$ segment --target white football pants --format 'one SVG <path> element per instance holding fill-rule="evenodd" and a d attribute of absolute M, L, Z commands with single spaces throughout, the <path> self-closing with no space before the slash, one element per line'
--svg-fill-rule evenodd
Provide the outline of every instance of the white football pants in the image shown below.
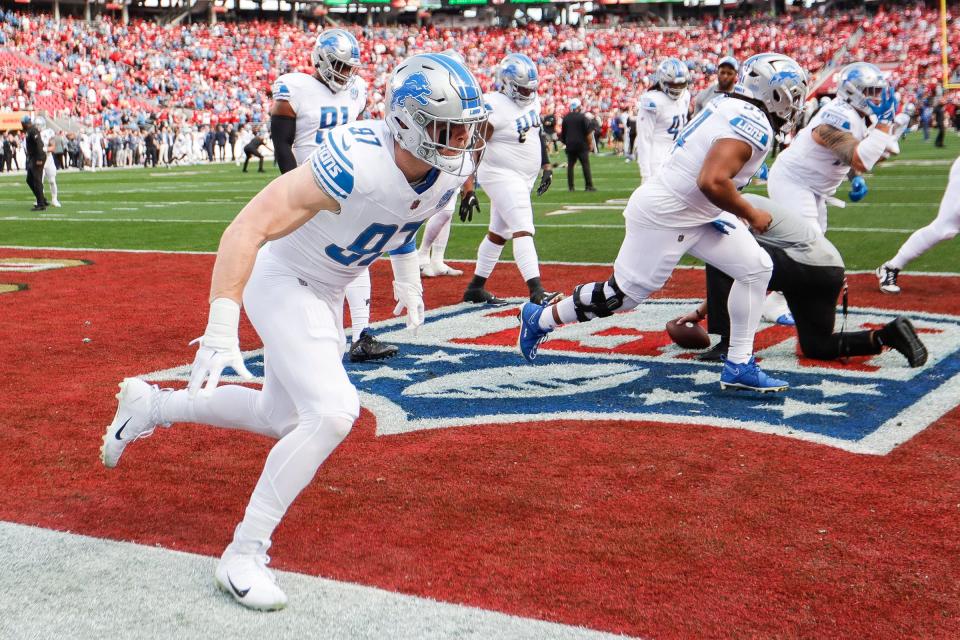
<path fill-rule="evenodd" d="M 820 234 L 825 234 L 828 224 L 826 198 L 800 184 L 783 169 L 783 164 L 774 162 L 769 172 L 767 186 L 770 199 L 786 206 L 794 213 L 801 216 Z"/>
<path fill-rule="evenodd" d="M 918 257 L 940 242 L 951 239 L 956 236 L 960 227 L 960 156 L 952 165 L 946 190 L 940 204 L 937 216 L 930 224 L 914 232 L 901 247 L 895 257 L 885 264 L 891 268 L 902 269 L 911 261 Z"/>

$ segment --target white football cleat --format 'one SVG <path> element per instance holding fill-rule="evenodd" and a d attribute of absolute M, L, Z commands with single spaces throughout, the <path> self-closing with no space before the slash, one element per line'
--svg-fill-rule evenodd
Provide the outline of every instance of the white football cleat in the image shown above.
<path fill-rule="evenodd" d="M 54 200 L 51 202 L 51 206 L 58 208 L 62 207 L 62 204 L 58 201 L 60 200 Z"/>
<path fill-rule="evenodd" d="M 901 289 L 897 281 L 900 270 L 888 266 L 885 264 L 877 268 L 875 273 L 878 278 L 880 291 L 887 294 L 891 294 L 895 295 L 900 293 Z"/>
<path fill-rule="evenodd" d="M 119 401 L 118 409 L 113 420 L 106 430 L 101 449 L 101 460 L 107 468 L 115 468 L 126 446 L 137 439 L 151 435 L 158 424 L 154 414 L 155 400 L 160 392 L 157 386 L 149 384 L 138 378 L 126 378 L 119 384 L 120 390 L 116 397 Z"/>
<path fill-rule="evenodd" d="M 218 587 L 229 594 L 241 605 L 255 610 L 268 611 L 283 609 L 288 601 L 286 594 L 278 586 L 276 577 L 266 566 L 271 559 L 266 554 L 266 548 L 261 545 L 256 545 L 256 551 L 246 554 L 237 543 L 231 543 L 224 552 L 215 572 L 215 580 Z"/>
<path fill-rule="evenodd" d="M 425 277 L 430 277 L 449 276 L 454 277 L 461 276 L 464 272 L 461 270 L 455 269 L 442 262 L 438 263 L 431 263 L 421 269 L 422 273 Z"/>

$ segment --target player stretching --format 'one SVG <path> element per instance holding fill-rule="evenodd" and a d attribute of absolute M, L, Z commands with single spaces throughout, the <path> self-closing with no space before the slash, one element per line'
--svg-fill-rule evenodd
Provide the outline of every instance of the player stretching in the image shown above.
<path fill-rule="evenodd" d="M 423 324 L 423 301 L 414 238 L 423 221 L 436 213 L 474 169 L 474 154 L 484 144 L 476 129 L 486 118 L 480 87 L 465 67 L 446 55 L 426 54 L 409 57 L 393 72 L 386 90 L 386 120 L 365 120 L 328 129 L 307 162 L 275 179 L 247 204 L 223 234 L 213 270 L 209 321 L 193 364 L 188 390 L 160 390 L 135 377 L 122 381 L 117 412 L 103 439 L 102 462 L 114 468 L 127 445 L 165 423 L 194 422 L 246 430 L 276 439 L 240 524 L 216 568 L 216 583 L 246 607 L 268 610 L 283 608 L 288 601 L 266 564 L 274 531 L 295 498 L 309 483 L 322 463 L 347 435 L 359 413 L 359 398 L 341 362 L 345 341 L 341 317 L 344 289 L 383 252 L 391 252 L 397 315 L 405 309 L 409 326 Z M 249 379 L 237 341 L 241 300 L 264 345 L 264 382 L 261 391 L 237 385 L 216 386 L 225 365 Z"/>
<path fill-rule="evenodd" d="M 900 271 L 909 263 L 937 244 L 955 237 L 960 229 L 960 156 L 952 164 L 946 190 L 942 199 L 937 216 L 930 224 L 914 232 L 900 248 L 895 257 L 881 265 L 876 271 L 881 292 L 891 294 L 900 294 L 901 288 L 897 282 Z"/>
<path fill-rule="evenodd" d="M 538 346 L 556 326 L 631 310 L 663 286 L 682 256 L 688 253 L 725 272 L 735 280 L 729 295 L 730 343 L 721 378 L 721 388 L 740 388 L 766 392 L 787 390 L 788 383 L 766 376 L 752 357 L 753 341 L 772 268 L 770 256 L 759 246 L 746 225 L 761 233 L 771 224 L 771 214 L 750 204 L 737 190 L 748 183 L 768 154 L 775 134 L 790 132 L 803 108 L 807 92 L 807 74 L 792 58 L 779 54 L 767 53 L 754 56 L 743 63 L 733 94 L 716 97 L 679 135 L 674 149 L 660 173 L 633 192 L 625 211 L 626 235 L 609 280 L 579 285 L 570 297 L 546 307 L 527 302 L 521 310 L 520 351 L 529 362 L 536 357 Z M 741 219 L 716 220 L 724 210 Z"/>
<path fill-rule="evenodd" d="M 650 181 L 659 171 L 668 158 L 678 136 L 686 123 L 690 104 L 690 95 L 687 89 L 689 78 L 689 72 L 685 64 L 675 58 L 667 58 L 658 65 L 654 80 L 654 87 L 640 96 L 637 121 L 637 134 L 634 148 L 643 183 Z"/>
<path fill-rule="evenodd" d="M 484 99 L 490 115 L 483 132 L 488 144 L 486 154 L 478 169 L 477 177 L 491 201 L 489 230 L 480 245 L 474 275 L 463 296 L 465 302 L 495 304 L 505 303 L 484 288 L 496 265 L 507 240 L 511 238 L 515 261 L 528 288 L 531 301 L 539 303 L 552 297 L 544 289 L 540 280 L 539 263 L 533 236 L 534 228 L 530 192 L 542 168 L 542 175 L 536 194 L 543 195 L 549 188 L 552 181 L 552 171 L 540 122 L 541 105 L 537 94 L 538 72 L 531 59 L 521 54 L 508 54 L 496 68 L 500 91 L 485 94 Z M 464 186 L 460 209 L 460 220 L 468 221 L 479 208 L 472 177 Z"/>
<path fill-rule="evenodd" d="M 271 132 L 277 163 L 282 174 L 305 162 L 322 141 L 325 131 L 333 127 L 355 121 L 366 108 L 366 83 L 356 73 L 360 64 L 360 48 L 355 36 L 342 29 L 323 30 L 318 36 L 311 57 L 315 70 L 313 76 L 298 72 L 281 75 L 273 85 L 273 106 L 271 110 Z M 369 271 L 364 269 L 345 291 L 350 312 L 352 329 L 349 356 L 353 363 L 393 357 L 399 350 L 397 346 L 379 342 L 369 330 L 371 288 Z"/>

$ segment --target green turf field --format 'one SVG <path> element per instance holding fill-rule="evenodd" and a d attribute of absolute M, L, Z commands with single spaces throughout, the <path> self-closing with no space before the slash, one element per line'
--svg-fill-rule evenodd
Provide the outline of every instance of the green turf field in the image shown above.
<path fill-rule="evenodd" d="M 0 245 L 215 251 L 222 229 L 258 189 L 277 173 L 269 164 L 267 174 L 243 173 L 234 164 L 96 172 L 62 172 L 58 177 L 63 208 L 31 213 L 32 197 L 22 175 L 0 177 Z M 902 154 L 867 177 L 870 192 L 864 202 L 830 210 L 830 237 L 844 255 L 849 269 L 872 269 L 894 253 L 910 232 L 924 225 L 934 217 L 946 183 L 951 161 L 960 153 L 960 139 L 950 133 L 946 149 L 938 149 L 914 133 L 902 144 Z M 543 261 L 612 262 L 623 234 L 622 206 L 640 180 L 636 165 L 613 157 L 603 156 L 592 159 L 597 193 L 567 192 L 564 169 L 558 169 L 553 187 L 543 198 L 534 197 L 538 250 Z M 481 196 L 483 211 L 472 223 L 455 222 L 446 256 L 452 259 L 472 259 L 486 227 L 487 201 Z M 914 271 L 960 271 L 960 241 L 942 244 L 909 266 Z M 577 184 L 582 188 L 582 174 L 577 166 Z M 749 190 L 765 194 L 763 185 Z M 837 195 L 846 197 L 846 186 Z"/>

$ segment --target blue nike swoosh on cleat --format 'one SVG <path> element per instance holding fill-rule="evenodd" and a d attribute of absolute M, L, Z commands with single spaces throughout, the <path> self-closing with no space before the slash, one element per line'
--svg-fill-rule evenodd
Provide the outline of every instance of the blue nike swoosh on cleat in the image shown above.
<path fill-rule="evenodd" d="M 129 417 L 124 423 L 118 431 L 116 432 L 115 437 L 116 440 L 122 440 L 121 435 L 122 432 L 132 418 L 133 417 Z"/>
<path fill-rule="evenodd" d="M 237 596 L 241 598 L 245 597 L 250 590 L 249 588 L 242 590 L 237 588 L 232 581 L 232 580 L 228 574 L 228 582 L 231 588 Z"/>

